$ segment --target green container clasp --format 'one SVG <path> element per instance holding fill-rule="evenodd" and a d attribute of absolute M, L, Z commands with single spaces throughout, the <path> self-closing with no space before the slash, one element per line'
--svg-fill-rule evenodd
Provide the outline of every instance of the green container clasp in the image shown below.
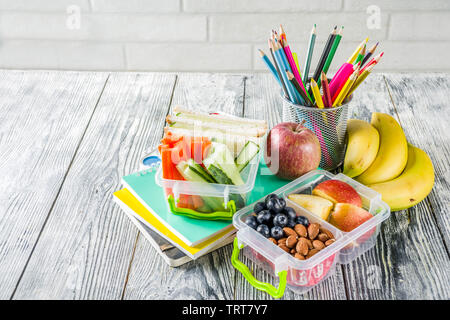
<path fill-rule="evenodd" d="M 209 213 L 204 213 L 196 211 L 192 209 L 186 208 L 180 208 L 176 206 L 175 200 L 173 196 L 169 195 L 167 199 L 171 212 L 175 214 L 185 216 L 196 219 L 205 220 L 231 220 L 233 216 L 236 211 L 236 206 L 234 200 L 230 200 L 227 204 L 227 208 L 229 208 L 229 211 L 217 211 Z"/>

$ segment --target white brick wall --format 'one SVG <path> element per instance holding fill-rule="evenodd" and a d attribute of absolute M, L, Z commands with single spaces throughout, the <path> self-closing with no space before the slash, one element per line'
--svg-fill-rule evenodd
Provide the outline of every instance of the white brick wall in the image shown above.
<path fill-rule="evenodd" d="M 318 26 L 318 38 L 312 68 L 315 66 L 329 32 L 334 25 L 344 25 L 344 35 L 331 68 L 331 72 L 350 55 L 358 43 L 367 36 L 371 37 L 369 45 L 380 40 L 380 49 L 386 52 L 377 71 L 450 71 L 450 60 L 447 55 L 450 49 L 450 0 L 291 0 L 72 0 L 0 0 L 0 68 L 107 70 L 258 72 L 267 71 L 259 56 L 258 47 L 268 52 L 266 41 L 270 30 L 282 23 L 287 32 L 291 47 L 297 52 L 302 66 L 312 23 Z M 367 22 L 370 15 L 367 8 L 374 5 L 380 9 L 380 28 L 369 29 Z M 68 22 L 74 15 L 67 9 L 75 7 L 80 9 L 80 29 L 68 28 Z"/>

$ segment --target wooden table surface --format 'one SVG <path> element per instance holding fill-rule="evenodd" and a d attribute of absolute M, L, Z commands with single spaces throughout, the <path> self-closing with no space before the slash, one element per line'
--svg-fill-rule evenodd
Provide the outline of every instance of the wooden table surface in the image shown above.
<path fill-rule="evenodd" d="M 230 263 L 232 247 L 228 246 L 178 268 L 168 267 L 148 242 L 112 200 L 112 193 L 121 187 L 121 177 L 138 170 L 141 156 L 156 146 L 162 136 L 165 117 L 174 104 L 207 111 L 222 111 L 241 116 L 268 120 L 270 127 L 281 121 L 281 105 L 278 99 L 276 84 L 269 74 L 115 73 L 1 70 L 0 78 L 0 299 L 265 299 L 269 297 L 251 287 Z M 410 209 L 394 213 L 383 225 L 376 247 L 348 265 L 338 265 L 336 274 L 303 296 L 286 289 L 285 299 L 450 299 L 450 285 L 449 232 L 450 228 L 450 136 L 448 126 L 450 122 L 450 74 L 373 74 L 359 88 L 353 100 L 351 116 L 369 120 L 372 111 L 389 113 L 399 120 L 409 141 L 429 153 L 435 167 L 436 179 L 433 191 L 423 202 Z M 255 277 L 271 283 L 271 277 L 263 271 L 254 270 Z"/>

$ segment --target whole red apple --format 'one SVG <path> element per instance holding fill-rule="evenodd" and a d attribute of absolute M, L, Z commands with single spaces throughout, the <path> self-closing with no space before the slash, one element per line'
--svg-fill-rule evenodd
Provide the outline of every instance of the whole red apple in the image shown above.
<path fill-rule="evenodd" d="M 284 122 L 277 125 L 271 129 L 267 137 L 266 144 L 266 151 L 264 155 L 265 161 L 271 172 L 281 178 L 291 180 L 295 179 L 312 170 L 316 169 L 319 165 L 321 157 L 321 153 L 320 144 L 317 138 L 312 131 L 300 124 L 291 122 Z"/>

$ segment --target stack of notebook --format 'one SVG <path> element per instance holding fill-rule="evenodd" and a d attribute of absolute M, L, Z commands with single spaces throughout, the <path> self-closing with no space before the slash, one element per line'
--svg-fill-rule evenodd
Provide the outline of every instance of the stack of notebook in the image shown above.
<path fill-rule="evenodd" d="M 163 189 L 155 183 L 156 170 L 151 168 L 122 177 L 124 188 L 114 193 L 114 198 L 116 202 L 167 263 L 174 267 L 190 261 L 233 242 L 235 230 L 231 221 L 214 221 L 193 219 L 171 213 L 168 209 Z M 248 199 L 249 204 L 261 198 L 282 186 L 285 182 L 268 173 L 267 167 L 261 163 L 260 171 L 256 179 L 255 186 Z"/>

